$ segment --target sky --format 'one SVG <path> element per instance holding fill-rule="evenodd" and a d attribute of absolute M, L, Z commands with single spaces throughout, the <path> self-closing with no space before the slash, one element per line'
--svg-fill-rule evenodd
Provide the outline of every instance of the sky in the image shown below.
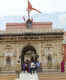
<path fill-rule="evenodd" d="M 45 18 L 46 19 L 50 21 L 51 21 L 55 22 L 53 23 L 55 27 L 59 26 L 61 28 L 62 26 L 65 30 L 66 22 L 66 0 L 29 0 L 31 3 L 33 7 L 41 11 L 41 15 L 40 13 L 39 15 L 36 11 L 32 11 L 31 14 L 31 16 L 36 16 L 38 14 L 39 18 L 41 19 L 39 19 L 40 21 L 44 20 L 45 22 Z M 27 6 L 27 2 L 28 0 L 0 0 L 0 28 L 3 29 L 5 28 L 5 23 L 11 21 L 20 22 L 22 21 L 18 19 L 21 19 L 22 16 L 27 16 L 27 11 L 26 10 Z M 50 18 L 53 20 L 48 19 Z M 42 17 L 44 18 L 41 18 Z"/>
<path fill-rule="evenodd" d="M 26 9 L 27 7 L 27 2 L 28 0 L 0 0 L 0 16 L 4 16 L 5 14 L 5 16 L 18 15 L 23 15 L 27 13 Z M 65 12 L 66 10 L 66 0 L 29 0 L 31 3 L 33 7 L 41 11 L 42 12 L 48 12 L 46 13 L 55 12 Z M 39 6 L 39 7 L 38 8 L 38 6 Z"/>

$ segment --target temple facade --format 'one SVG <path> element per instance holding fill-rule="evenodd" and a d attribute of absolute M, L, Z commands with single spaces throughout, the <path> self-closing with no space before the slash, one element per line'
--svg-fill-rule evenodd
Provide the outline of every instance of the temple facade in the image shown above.
<path fill-rule="evenodd" d="M 61 63 L 63 59 L 64 54 L 63 53 L 63 39 L 64 31 L 62 30 L 53 29 L 52 24 L 51 22 L 34 22 L 32 23 L 29 21 L 25 23 L 7 23 L 6 26 L 6 31 L 0 31 L 0 72 L 14 72 L 18 71 L 16 70 L 21 71 L 21 67 L 24 60 L 29 59 L 33 56 L 33 57 L 38 55 L 39 57 L 38 59 L 41 65 L 40 67 L 40 71 L 45 72 L 53 71 L 54 72 L 61 72 Z"/>

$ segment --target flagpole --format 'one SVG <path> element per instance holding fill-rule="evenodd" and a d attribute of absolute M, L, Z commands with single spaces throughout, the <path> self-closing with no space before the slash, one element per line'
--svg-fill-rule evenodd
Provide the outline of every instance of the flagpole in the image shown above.
<path fill-rule="evenodd" d="M 29 14 L 28 8 L 27 6 L 28 16 Z M 28 4 L 28 0 L 27 0 L 27 2 Z"/>
<path fill-rule="evenodd" d="M 30 10 L 28 8 L 28 19 L 30 19 Z M 28 1 L 28 7 L 29 5 L 29 0 Z"/>

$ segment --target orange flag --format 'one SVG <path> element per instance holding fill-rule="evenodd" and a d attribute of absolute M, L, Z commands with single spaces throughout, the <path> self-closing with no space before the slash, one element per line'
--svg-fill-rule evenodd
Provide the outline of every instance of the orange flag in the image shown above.
<path fill-rule="evenodd" d="M 32 6 L 30 2 L 28 0 L 28 10 L 32 11 L 30 10 L 32 10 Z"/>
<path fill-rule="evenodd" d="M 30 11 L 34 10 L 40 13 L 40 11 L 32 7 L 31 2 L 30 4 L 29 0 L 28 1 L 28 11 Z"/>

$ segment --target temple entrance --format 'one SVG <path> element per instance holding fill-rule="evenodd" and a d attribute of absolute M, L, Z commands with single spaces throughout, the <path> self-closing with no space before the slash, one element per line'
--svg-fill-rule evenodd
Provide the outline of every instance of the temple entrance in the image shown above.
<path fill-rule="evenodd" d="M 24 62 L 24 61 L 29 60 L 33 57 L 34 59 L 38 57 L 38 56 L 34 47 L 30 45 L 27 46 L 22 49 L 21 62 L 21 67 L 22 65 Z"/>

